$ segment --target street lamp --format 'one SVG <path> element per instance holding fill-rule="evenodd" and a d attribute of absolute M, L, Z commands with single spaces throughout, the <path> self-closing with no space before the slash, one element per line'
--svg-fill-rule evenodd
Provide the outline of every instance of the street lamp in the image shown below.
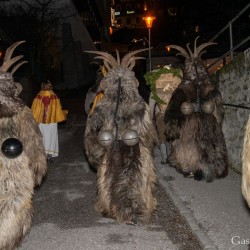
<path fill-rule="evenodd" d="M 151 30 L 153 23 L 153 22 L 156 18 L 153 16 L 145 16 L 147 17 L 143 17 L 143 19 L 146 23 L 146 27 L 148 28 L 148 33 L 149 39 L 148 43 L 149 47 L 149 69 L 151 72 Z"/>

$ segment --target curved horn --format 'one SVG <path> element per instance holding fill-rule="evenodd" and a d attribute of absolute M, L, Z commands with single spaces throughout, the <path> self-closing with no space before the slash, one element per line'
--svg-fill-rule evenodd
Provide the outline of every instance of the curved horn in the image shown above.
<path fill-rule="evenodd" d="M 86 51 L 84 52 L 95 54 L 103 56 L 101 57 L 97 57 L 100 59 L 106 60 L 111 66 L 111 67 L 115 67 L 117 66 L 117 62 L 115 58 L 110 54 L 106 52 L 100 51 Z"/>
<path fill-rule="evenodd" d="M 25 42 L 26 41 L 20 41 L 18 42 L 17 42 L 13 44 L 6 50 L 5 55 L 3 62 L 3 64 L 0 68 L 1 71 L 6 72 L 7 72 L 7 71 L 12 65 L 23 57 L 22 55 L 18 56 L 15 57 L 11 59 L 11 57 L 16 47 L 21 44 Z"/>
<path fill-rule="evenodd" d="M 197 36 L 194 43 L 194 57 L 196 58 L 198 56 L 197 53 L 197 41 L 199 37 L 200 36 Z"/>
<path fill-rule="evenodd" d="M 126 66 L 129 68 L 127 69 L 132 70 L 135 65 L 135 60 L 133 60 L 130 62 L 131 63 Z"/>
<path fill-rule="evenodd" d="M 122 59 L 121 66 L 127 67 L 130 63 L 129 64 L 127 63 L 131 60 L 129 59 L 135 60 L 135 58 L 133 58 L 134 55 L 141 52 L 149 50 L 149 48 L 145 48 L 147 49 L 141 49 L 133 51 L 125 55 Z"/>
<path fill-rule="evenodd" d="M 139 59 L 146 59 L 143 57 L 134 57 L 132 58 L 131 58 L 127 64 L 128 69 L 131 70 L 132 70 L 135 65 L 135 61 Z"/>
<path fill-rule="evenodd" d="M 102 56 L 96 56 L 95 59 L 99 59 L 103 60 L 104 65 L 106 66 L 109 71 L 112 67 L 112 66 L 106 58 Z"/>
<path fill-rule="evenodd" d="M 120 65 L 120 56 L 118 50 L 116 50 L 117 60 L 117 64 Z"/>
<path fill-rule="evenodd" d="M 194 54 L 191 50 L 190 48 L 190 44 L 189 42 L 186 46 L 189 52 L 191 58 L 194 58 Z"/>
<path fill-rule="evenodd" d="M 28 61 L 21 61 L 23 62 L 19 62 L 11 71 L 10 74 L 13 75 L 20 66 L 26 63 L 28 63 Z"/>
<path fill-rule="evenodd" d="M 206 50 L 202 51 L 201 51 L 198 57 L 201 58 L 201 56 L 207 52 Z"/>
<path fill-rule="evenodd" d="M 112 67 L 110 67 L 110 66 L 106 60 L 103 61 L 105 67 L 107 68 L 107 71 L 110 71 Z"/>
<path fill-rule="evenodd" d="M 187 53 L 185 49 L 179 46 L 175 45 L 168 45 L 168 47 L 173 48 L 179 51 L 180 52 L 182 52 L 177 54 L 180 55 L 186 58 L 186 59 L 190 59 L 190 55 Z"/>
<path fill-rule="evenodd" d="M 206 47 L 208 46 L 217 44 L 218 43 L 210 42 L 206 42 L 208 43 L 204 43 L 199 46 L 196 50 L 196 57 L 199 57 L 200 52 Z"/>

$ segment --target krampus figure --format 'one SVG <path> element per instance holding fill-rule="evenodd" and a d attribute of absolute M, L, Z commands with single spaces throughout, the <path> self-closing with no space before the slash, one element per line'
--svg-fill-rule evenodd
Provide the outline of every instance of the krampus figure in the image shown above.
<path fill-rule="evenodd" d="M 137 222 L 147 223 L 149 222 L 156 207 L 156 200 L 153 195 L 153 191 L 156 178 L 154 171 L 152 155 L 152 150 L 156 137 L 156 133 L 150 115 L 150 111 L 148 106 L 143 100 L 139 94 L 137 88 L 139 84 L 132 70 L 135 64 L 135 60 L 140 58 L 134 56 L 145 49 L 132 52 L 124 56 L 121 62 L 117 51 L 117 59 L 108 53 L 97 51 L 88 51 L 101 55 L 95 58 L 104 59 L 104 64 L 108 71 L 107 75 L 102 80 L 100 85 L 104 91 L 104 97 L 97 104 L 93 112 L 88 118 L 85 132 L 84 143 L 87 156 L 91 165 L 97 167 L 98 182 L 98 190 L 97 201 L 95 206 L 96 210 L 104 216 L 110 217 L 115 219 L 120 223 L 134 224 Z"/>
<path fill-rule="evenodd" d="M 222 130 L 222 124 L 224 111 L 222 97 L 216 85 L 209 77 L 206 67 L 201 59 L 202 51 L 205 47 L 214 44 L 210 42 L 202 44 L 196 48 L 197 37 L 194 44 L 194 51 L 192 52 L 188 44 L 187 51 L 181 47 L 174 45 L 168 46 L 181 52 L 180 55 L 185 56 L 185 60 L 183 72 L 183 79 L 173 94 L 165 113 L 165 120 L 166 128 L 165 133 L 167 141 L 172 142 L 172 148 L 168 160 L 170 164 L 187 177 L 193 177 L 197 180 L 205 179 L 209 183 L 215 178 L 225 177 L 228 172 L 228 162 L 226 146 L 224 136 Z"/>
<path fill-rule="evenodd" d="M 14 49 L 23 42 L 17 42 L 7 49 L 4 59 L 4 63 L 0 68 L 0 139 L 1 146 L 0 159 L 0 250 L 7 250 L 15 249 L 21 242 L 23 238 L 27 233 L 31 225 L 32 211 L 32 197 L 34 186 L 40 184 L 47 168 L 45 155 L 40 131 L 37 124 L 33 118 L 31 111 L 18 96 L 22 89 L 21 85 L 13 80 L 12 76 L 18 67 L 22 65 L 25 61 L 20 62 L 8 73 L 8 69 L 16 62 L 24 56 L 17 56 L 11 59 Z"/>
<path fill-rule="evenodd" d="M 247 125 L 245 131 L 243 148 L 242 159 L 242 192 L 247 202 L 249 207 L 250 207 L 250 116 Z"/>

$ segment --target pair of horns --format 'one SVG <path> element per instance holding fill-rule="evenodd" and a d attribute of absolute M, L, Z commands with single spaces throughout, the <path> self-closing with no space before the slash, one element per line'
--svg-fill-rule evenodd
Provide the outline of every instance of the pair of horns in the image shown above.
<path fill-rule="evenodd" d="M 189 42 L 186 46 L 187 48 L 187 50 L 179 46 L 175 45 L 170 45 L 167 47 L 173 48 L 182 53 L 180 53 L 176 54 L 179 55 L 183 56 L 187 59 L 190 59 L 199 58 L 207 51 L 201 51 L 208 46 L 217 44 L 218 43 L 210 42 L 204 43 L 197 47 L 197 41 L 199 37 L 200 36 L 196 37 L 194 44 L 194 49 L 195 50 L 191 51 Z"/>
<path fill-rule="evenodd" d="M 149 48 L 145 49 L 142 49 L 133 51 L 127 54 L 120 60 L 120 56 L 118 51 L 116 49 L 116 58 L 115 58 L 110 54 L 106 52 L 98 51 L 85 51 L 88 53 L 96 54 L 100 56 L 96 56 L 95 59 L 102 59 L 106 68 L 108 69 L 108 71 L 112 69 L 112 68 L 121 67 L 128 68 L 130 71 L 135 65 L 135 61 L 138 59 L 146 59 L 143 57 L 135 57 L 135 55 L 141 52 L 149 50 Z"/>
<path fill-rule="evenodd" d="M 23 55 L 21 55 L 11 58 L 14 51 L 16 47 L 25 42 L 26 41 L 21 41 L 17 42 L 12 45 L 6 50 L 5 55 L 3 62 L 3 64 L 0 68 L 0 72 L 7 72 L 10 67 L 18 61 L 23 58 Z M 16 70 L 22 65 L 25 63 L 27 63 L 27 61 L 21 61 L 11 70 L 10 74 L 13 75 Z"/>

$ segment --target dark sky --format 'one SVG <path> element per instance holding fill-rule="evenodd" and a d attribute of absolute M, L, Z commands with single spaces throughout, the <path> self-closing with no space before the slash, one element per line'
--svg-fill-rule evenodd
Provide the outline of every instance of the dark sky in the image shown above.
<path fill-rule="evenodd" d="M 178 41 L 182 41 L 184 44 L 193 40 L 198 34 L 202 40 L 207 41 L 211 39 L 216 34 L 245 7 L 249 4 L 249 0 L 188 0 L 169 0 L 167 1 L 163 0 L 157 2 L 158 11 L 154 14 L 157 16 L 152 33 L 155 37 L 156 43 L 163 42 L 167 42 L 172 43 Z M 250 31 L 250 7 L 242 16 L 233 23 L 233 28 L 234 42 L 236 43 L 249 35 Z M 225 46 L 228 47 L 229 37 L 229 31 L 227 30 L 223 35 L 218 38 L 220 43 L 225 43 Z M 173 12 L 175 12 L 176 16 L 170 15 L 168 10 L 173 7 Z M 199 26 L 199 32 L 195 32 L 195 26 Z"/>

